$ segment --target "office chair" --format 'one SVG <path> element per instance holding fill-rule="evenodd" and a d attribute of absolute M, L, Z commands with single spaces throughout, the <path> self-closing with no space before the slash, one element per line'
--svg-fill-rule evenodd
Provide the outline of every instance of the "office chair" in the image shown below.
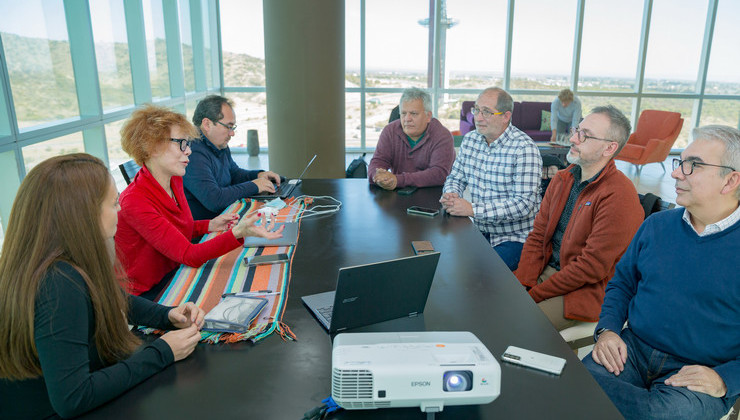
<path fill-rule="evenodd" d="M 119 165 L 119 168 L 127 185 L 131 183 L 135 176 L 141 168 L 141 167 L 132 160 L 123 163 Z"/>

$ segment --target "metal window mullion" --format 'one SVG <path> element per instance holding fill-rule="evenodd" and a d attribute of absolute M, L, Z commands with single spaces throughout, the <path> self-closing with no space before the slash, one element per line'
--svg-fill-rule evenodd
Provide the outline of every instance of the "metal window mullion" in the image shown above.
<path fill-rule="evenodd" d="M 503 75 L 503 89 L 507 91 L 509 90 L 511 82 L 511 67 L 514 20 L 514 16 L 515 0 L 508 0 L 506 36 L 506 40 Z"/>
<path fill-rule="evenodd" d="M 709 0 L 705 28 L 703 43 L 697 80 L 696 91 L 700 96 L 697 101 L 695 99 L 691 120 L 691 129 L 699 126 L 703 102 L 703 96 L 706 85 L 706 81 L 711 53 L 711 47 L 713 39 L 715 23 L 719 0 Z"/>
<path fill-rule="evenodd" d="M 220 61 L 220 56 L 219 31 L 217 31 L 218 27 L 218 9 L 216 4 L 216 0 L 208 0 L 207 6 L 208 14 L 207 18 L 209 23 L 208 34 L 210 38 L 211 73 L 210 77 L 211 85 L 214 85 L 209 89 L 216 89 L 220 92 L 222 84 L 221 85 L 220 67 L 218 64 Z"/>
<path fill-rule="evenodd" d="M 575 92 L 577 92 L 579 77 L 579 73 L 582 41 L 584 16 L 585 12 L 585 0 L 579 0 L 578 3 L 576 13 L 576 24 L 574 36 L 574 40 L 573 57 L 571 75 L 571 84 L 570 88 Z"/>
<path fill-rule="evenodd" d="M 183 57 L 181 43 L 179 27 L 179 10 L 177 0 L 162 0 L 164 22 L 165 40 L 167 55 L 170 92 L 170 97 L 184 97 L 185 93 Z"/>
<path fill-rule="evenodd" d="M 219 78 L 219 89 L 221 96 L 225 96 L 225 86 L 223 66 L 222 36 L 220 14 L 220 0 L 215 0 L 216 4 L 216 10 L 215 14 L 216 24 L 216 30 L 217 50 L 218 56 Z M 263 30 L 263 39 L 264 37 L 264 28 Z"/>
<path fill-rule="evenodd" d="M 428 28 L 431 42 L 430 49 L 428 53 L 431 57 L 432 66 L 426 71 L 431 72 L 431 82 L 432 110 L 434 116 L 438 115 L 439 90 L 443 76 L 441 73 L 441 61 L 442 57 L 441 50 L 441 38 L 440 34 L 441 28 L 441 0 L 430 0 L 429 5 L 430 9 L 428 14 L 430 24 Z"/>
<path fill-rule="evenodd" d="M 123 1 L 129 51 L 129 56 L 131 68 L 134 103 L 137 105 L 152 101 L 151 83 L 148 65 L 145 26 L 144 21 L 142 0 L 127 0 Z"/>
<path fill-rule="evenodd" d="M 644 0 L 643 16 L 640 43 L 638 55 L 638 63 L 637 67 L 635 92 L 637 95 L 633 103 L 632 118 L 633 124 L 636 126 L 639 117 L 639 113 L 641 106 L 641 99 L 644 83 L 644 77 L 648 47 L 650 23 L 651 23 L 652 4 L 653 0 Z"/>
<path fill-rule="evenodd" d="M 194 71 L 195 87 L 195 91 L 199 92 L 207 90 L 206 76 L 205 71 L 205 47 L 203 39 L 204 35 L 202 20 L 202 11 L 199 0 L 190 0 L 190 14 Z"/>
<path fill-rule="evenodd" d="M 360 148 L 365 151 L 366 147 L 366 71 L 365 67 L 366 63 L 366 59 L 365 55 L 366 51 L 365 45 L 366 39 L 366 0 L 360 0 L 360 28 L 361 32 L 360 39 L 360 95 L 361 139 Z"/>

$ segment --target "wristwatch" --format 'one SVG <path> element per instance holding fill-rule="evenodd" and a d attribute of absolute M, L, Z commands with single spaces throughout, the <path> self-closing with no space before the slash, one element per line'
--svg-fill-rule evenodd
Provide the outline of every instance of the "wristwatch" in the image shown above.
<path fill-rule="evenodd" d="M 598 342 L 599 337 L 602 333 L 606 331 L 611 331 L 607 329 L 602 327 L 602 328 L 597 329 L 594 335 L 594 342 Z"/>

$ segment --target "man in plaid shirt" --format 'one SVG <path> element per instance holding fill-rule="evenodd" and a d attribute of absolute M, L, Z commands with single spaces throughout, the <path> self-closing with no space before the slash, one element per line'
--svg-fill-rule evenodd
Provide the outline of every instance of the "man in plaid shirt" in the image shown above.
<path fill-rule="evenodd" d="M 450 215 L 472 217 L 475 224 L 509 268 L 513 271 L 517 268 L 523 245 L 532 227 L 541 199 L 539 192 L 542 170 L 542 161 L 538 148 L 530 137 L 510 124 L 513 108 L 513 99 L 505 90 L 498 88 L 487 88 L 480 94 L 472 111 L 475 117 L 476 131 L 471 131 L 464 137 L 459 153 L 445 182 L 441 202 L 444 208 Z M 466 188 L 470 189 L 472 203 L 461 197 Z"/>

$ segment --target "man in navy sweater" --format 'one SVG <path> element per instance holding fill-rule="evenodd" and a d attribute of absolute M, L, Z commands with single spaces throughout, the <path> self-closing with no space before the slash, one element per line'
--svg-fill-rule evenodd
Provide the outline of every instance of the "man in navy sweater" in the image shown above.
<path fill-rule="evenodd" d="M 275 192 L 274 183 L 280 185 L 280 176 L 274 172 L 258 170 L 246 170 L 239 167 L 232 158 L 228 143 L 235 133 L 236 123 L 232 102 L 226 98 L 216 95 L 209 95 L 199 102 L 194 113 L 192 121 L 201 132 L 201 141 L 192 142 L 190 161 L 183 179 L 185 195 L 195 220 L 212 219 L 236 200 L 252 196 L 260 192 Z"/>
<path fill-rule="evenodd" d="M 615 276 L 608 284 L 595 336 L 596 344 L 592 353 L 583 360 L 585 365 L 627 419 L 669 418 L 674 419 L 717 419 L 726 414 L 740 395 L 740 276 L 737 271 L 740 251 L 740 130 L 724 126 L 706 126 L 693 130 L 693 141 L 674 162 L 672 176 L 675 180 L 678 204 L 685 207 L 653 214 L 642 225 L 616 268 Z"/>

